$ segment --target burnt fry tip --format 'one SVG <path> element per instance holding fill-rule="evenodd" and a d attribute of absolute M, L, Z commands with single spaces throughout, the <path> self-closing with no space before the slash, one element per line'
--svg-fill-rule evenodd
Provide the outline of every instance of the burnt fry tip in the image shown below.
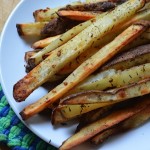
<path fill-rule="evenodd" d="M 24 34 L 22 30 L 22 28 L 20 24 L 16 24 L 17 31 L 19 35 L 20 36 L 24 36 Z"/>

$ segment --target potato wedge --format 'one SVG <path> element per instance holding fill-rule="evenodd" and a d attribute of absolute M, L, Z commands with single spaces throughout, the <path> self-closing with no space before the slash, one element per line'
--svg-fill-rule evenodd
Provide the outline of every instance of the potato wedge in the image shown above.
<path fill-rule="evenodd" d="M 134 115 L 128 119 L 124 121 L 116 126 L 115 126 L 112 128 L 108 129 L 103 132 L 98 134 L 94 137 L 91 140 L 92 143 L 96 144 L 100 144 L 107 140 L 110 136 L 115 135 L 121 132 L 127 131 L 137 127 L 144 123 L 148 120 L 150 119 L 150 106 L 148 105 L 145 109 Z"/>
<path fill-rule="evenodd" d="M 130 98 L 141 96 L 146 94 L 150 93 L 149 85 L 150 83 L 146 81 L 148 80 L 140 82 L 139 83 L 117 89 L 114 89 L 110 91 L 103 91 L 99 92 L 99 96 L 98 93 L 97 95 L 98 91 L 95 91 L 95 94 L 91 92 L 87 95 L 88 92 L 76 95 L 73 95 L 70 97 L 65 98 L 60 101 L 60 105 L 53 110 L 52 119 L 52 123 L 55 124 L 65 122 L 74 118 L 80 116 L 85 113 L 89 112 L 98 108 L 104 107 L 105 106 L 109 106 L 116 103 L 126 100 Z"/>
<path fill-rule="evenodd" d="M 148 78 L 143 80 L 142 80 L 136 83 L 131 84 L 123 87 L 110 90 L 106 91 L 100 91 L 96 90 L 85 92 L 80 93 L 69 96 L 60 101 L 60 104 L 63 105 L 70 105 L 76 104 L 74 105 L 85 104 L 83 105 L 87 104 L 102 103 L 103 106 L 106 105 L 117 102 L 120 102 L 130 98 L 136 97 L 148 94 L 150 93 L 150 78 Z"/>
<path fill-rule="evenodd" d="M 127 119 L 128 118 L 132 117 L 133 115 L 138 113 L 139 112 L 143 110 L 148 106 L 146 105 L 150 105 L 150 103 L 149 99 L 147 99 L 145 100 L 135 104 L 132 106 L 116 111 L 105 117 L 85 127 L 75 134 L 69 138 L 65 141 L 63 143 L 59 149 L 62 150 L 68 150 L 75 146 L 76 146 L 84 142 L 94 136 L 98 133 L 102 132 L 107 129 L 114 126 L 115 125 Z"/>
<path fill-rule="evenodd" d="M 21 114 L 25 120 L 26 119 L 39 112 L 51 104 L 52 104 L 57 101 L 65 94 L 71 89 L 75 86 L 80 82 L 84 80 L 87 76 L 94 72 L 97 68 L 101 66 L 112 57 L 120 51 L 122 50 L 120 49 L 129 43 L 135 38 L 143 32 L 149 26 L 149 22 L 145 21 L 142 24 L 140 23 L 135 24 L 126 29 L 123 33 L 116 37 L 112 42 L 105 46 L 81 65 L 71 74 L 59 85 L 48 93 L 48 94 L 43 97 L 36 102 L 26 107 L 21 113 Z M 23 90 L 24 92 L 24 87 L 23 89 L 21 85 L 19 88 L 17 86 L 21 83 L 22 85 L 22 81 L 19 81 L 18 85 L 16 84 L 14 88 L 14 98 L 19 101 L 23 99 L 27 96 L 27 93 L 23 92 L 25 93 L 19 92 Z M 28 93 L 31 91 L 27 91 Z"/>
<path fill-rule="evenodd" d="M 110 88 L 120 87 L 131 84 L 131 83 L 135 83 L 143 79 L 148 78 L 150 77 L 150 63 L 146 63 L 148 64 L 145 64 L 127 69 L 123 71 L 117 70 L 119 71 L 113 70 L 108 71 L 108 74 L 110 71 L 110 74 L 107 75 L 107 72 L 104 71 L 104 72 L 96 74 L 97 75 L 92 75 L 90 76 L 75 87 L 70 91 L 66 94 L 68 95 L 75 94 L 73 93 L 83 92 L 91 90 L 104 90 Z M 106 76 L 104 75 L 102 74 L 106 74 Z"/>
<path fill-rule="evenodd" d="M 19 35 L 22 36 L 41 36 L 41 32 L 43 28 L 47 23 L 48 25 L 48 22 L 35 22 L 37 23 L 32 23 L 20 24 L 16 24 L 16 27 Z"/>
<path fill-rule="evenodd" d="M 114 10 L 103 17 L 95 21 L 91 20 L 94 23 L 88 27 L 68 42 L 61 47 L 54 51 L 54 53 L 48 57 L 23 78 L 14 85 L 13 92 L 14 99 L 19 102 L 24 100 L 37 88 L 44 83 L 61 69 L 69 62 L 74 59 L 82 53 L 87 49 L 92 46 L 93 42 L 97 39 L 101 38 L 112 30 L 114 26 L 118 25 L 126 20 L 136 13 L 136 11 L 140 9 L 145 4 L 145 0 L 131 0 L 117 7 Z M 32 106 L 33 113 L 40 111 L 52 103 L 57 100 L 70 89 L 81 81 L 103 64 L 107 61 L 118 52 L 122 48 L 147 29 L 149 23 L 148 22 L 143 25 L 138 23 L 130 27 L 107 46 L 99 51 L 103 51 L 95 54 L 93 58 L 87 61 L 70 76 L 60 85 L 56 89 L 52 91 L 47 95 L 42 98 L 37 102 L 42 101 L 40 107 L 42 108 L 35 111 Z M 96 57 L 98 60 L 102 57 L 103 59 L 99 61 L 95 62 Z M 91 61 L 93 59 L 95 66 L 95 68 Z M 106 21 L 111 22 L 106 25 Z M 117 41 L 123 39 L 119 43 L 119 45 Z M 110 50 L 110 47 L 114 47 L 114 48 Z M 86 70 L 83 72 L 79 71 L 81 70 Z M 77 77 L 73 75 L 77 73 Z M 100 58 L 99 53 L 102 53 Z M 76 78 L 76 82 L 74 82 L 75 78 Z M 117 44 L 118 45 L 114 45 L 114 43 Z M 89 64 L 87 67 L 87 62 Z M 56 93 L 53 91 L 57 91 Z M 109 51 L 111 52 L 106 52 Z M 45 100 L 46 97 L 46 102 Z M 34 107 L 37 108 L 39 107 Z"/>
<path fill-rule="evenodd" d="M 139 46 L 132 49 L 126 52 L 124 52 L 118 55 L 113 59 L 106 63 L 101 69 L 102 70 L 114 69 L 117 70 L 124 70 L 134 66 L 136 66 L 147 63 L 150 63 L 150 44 L 146 44 L 146 45 Z"/>

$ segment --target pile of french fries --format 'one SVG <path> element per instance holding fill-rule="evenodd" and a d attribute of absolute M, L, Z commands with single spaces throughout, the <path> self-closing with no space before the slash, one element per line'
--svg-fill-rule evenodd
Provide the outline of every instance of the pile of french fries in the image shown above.
<path fill-rule="evenodd" d="M 107 1 L 97 0 L 89 0 L 83 3 L 77 2 L 62 7 L 51 9 L 47 8 L 44 10 L 36 10 L 34 13 L 35 23 L 17 24 L 17 29 L 20 36 L 39 36 L 41 39 L 32 44 L 33 50 L 26 52 L 25 56 L 27 75 L 18 81 L 14 86 L 13 93 L 14 99 L 18 102 L 24 101 L 34 90 L 45 83 L 51 84 L 55 81 L 59 81 L 57 86 L 44 96 L 32 104 L 23 109 L 20 113 L 21 117 L 25 120 L 48 108 L 52 110 L 51 121 L 53 125 L 64 123 L 73 119 L 79 119 L 79 124 L 74 135 L 61 144 L 60 150 L 67 150 L 88 140 L 95 144 L 103 143 L 110 136 L 136 127 L 147 121 L 150 117 L 150 4 L 149 0 L 112 0 Z M 68 22 L 72 25 L 66 26 L 65 30 L 60 27 L 63 23 L 65 26 Z M 51 28 L 58 30 L 60 32 L 52 32 Z"/>

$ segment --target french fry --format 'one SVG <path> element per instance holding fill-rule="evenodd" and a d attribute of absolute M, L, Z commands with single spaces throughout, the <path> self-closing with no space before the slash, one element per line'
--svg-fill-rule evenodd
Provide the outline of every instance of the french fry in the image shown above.
<path fill-rule="evenodd" d="M 67 97 L 61 101 L 60 102 L 59 106 L 57 107 L 53 110 L 52 119 L 52 123 L 55 124 L 65 122 L 74 118 L 82 115 L 83 114 L 102 107 L 107 106 L 121 102 L 130 98 L 136 97 L 148 94 L 150 93 L 150 88 L 149 90 L 150 85 L 150 81 L 144 80 L 146 81 L 142 81 L 136 84 L 128 85 L 128 86 L 117 89 L 113 89 L 112 91 L 95 91 L 87 92 Z"/>
<path fill-rule="evenodd" d="M 17 24 L 16 27 L 19 35 L 22 36 L 40 36 L 41 34 L 41 32 L 43 28 L 47 23 L 48 25 L 48 22 L 38 22 L 34 23 L 30 23 L 22 24 Z"/>
<path fill-rule="evenodd" d="M 51 104 L 52 104 L 57 101 L 65 94 L 80 82 L 84 80 L 87 76 L 94 72 L 96 69 L 100 67 L 106 62 L 110 59 L 116 54 L 121 51 L 122 48 L 129 43 L 143 32 L 149 27 L 149 22 L 145 21 L 142 23 L 137 23 L 131 26 L 118 36 L 111 42 L 102 48 L 95 54 L 83 63 L 71 74 L 59 85 L 48 93 L 48 94 L 43 97 L 36 102 L 26 107 L 21 113 L 22 117 L 26 119 L 39 112 Z M 31 93 L 27 87 L 28 85 L 24 84 L 24 79 L 23 79 L 17 83 L 14 88 L 14 97 L 17 101 L 21 101 Z M 26 87 L 29 91 L 21 93 L 23 92 L 21 91 L 26 91 Z M 123 9 L 120 11 L 123 12 Z M 24 86 L 25 85 L 25 88 L 23 88 Z M 126 2 L 127 3 L 130 1 Z M 134 9 L 129 9 L 132 10 Z M 60 59 L 59 62 L 60 64 Z M 24 78 L 26 79 L 27 77 Z"/>
<path fill-rule="evenodd" d="M 62 74 L 70 73 L 74 70 L 88 58 L 92 55 L 90 54 L 97 51 L 95 50 L 99 48 L 92 48 L 90 49 L 91 53 L 89 53 L 87 52 L 88 50 L 76 58 L 76 59 L 72 61 L 58 72 L 57 74 L 61 75 Z M 114 68 L 118 66 L 118 67 L 121 66 L 123 70 L 123 66 L 125 70 L 126 69 L 135 65 L 140 65 L 140 64 L 149 62 L 149 55 L 148 53 L 146 57 L 146 53 L 144 57 L 143 54 L 140 58 L 140 56 L 134 59 L 131 58 L 131 61 L 130 59 L 123 62 L 117 64 L 113 66 Z M 123 48 L 123 51 L 126 51 L 132 48 L 134 48 L 139 46 L 144 45 L 149 43 L 149 34 L 146 30 L 142 35 L 137 38 L 132 42 L 128 45 Z M 108 41 L 105 44 L 105 42 L 100 45 L 101 47 L 105 45 Z M 144 51 L 143 49 L 142 53 Z M 137 54 L 139 54 L 138 52 Z"/>
<path fill-rule="evenodd" d="M 112 30 L 114 26 L 116 26 L 128 19 L 128 18 L 136 13 L 136 11 L 140 9 L 145 4 L 144 0 L 132 0 L 134 1 L 129 1 L 117 7 L 114 10 L 103 17 L 99 19 L 99 17 L 94 23 L 92 19 L 92 24 L 72 39 L 61 47 L 54 51 L 54 53 L 48 57 L 36 67 L 28 74 L 22 79 L 16 83 L 13 90 L 13 94 L 14 98 L 18 101 L 22 101 L 38 87 L 44 83 L 51 77 L 67 64 L 69 62 L 78 56 L 92 45 L 96 40 L 97 39 L 101 38 Z M 137 31 L 133 31 L 132 26 L 129 30 L 128 28 L 129 32 L 131 29 L 131 35 L 129 33 L 129 37 L 125 35 L 124 41 L 129 41 L 124 43 L 125 45 L 130 41 L 131 41 L 141 33 L 147 28 L 141 25 L 135 25 L 135 30 Z M 108 21 L 112 22 L 111 23 L 106 25 L 107 20 Z M 62 83 L 63 87 L 68 87 L 63 84 Z M 75 85 L 71 84 L 73 85 L 68 88 L 71 88 Z M 64 88 L 64 92 L 65 92 L 67 88 Z M 132 39 L 129 38 L 132 34 Z M 118 39 L 116 39 L 116 40 L 118 44 Z M 121 49 L 120 45 L 118 49 Z M 117 50 L 115 50 L 115 53 L 117 53 Z M 83 80 L 81 77 L 80 81 Z M 116 18 L 117 16 L 117 20 L 115 20 Z M 122 39 L 122 37 L 124 33 L 121 36 Z M 74 83 L 77 84 L 78 82 Z M 93 72 L 95 68 L 94 67 Z M 49 105 L 48 102 L 47 105 Z M 119 38 L 120 41 L 120 36 Z"/>
<path fill-rule="evenodd" d="M 59 149 L 60 150 L 68 150 L 75 146 L 79 145 L 80 144 L 94 136 L 99 133 L 102 132 L 107 129 L 114 126 L 127 119 L 128 118 L 132 117 L 133 115 L 138 113 L 139 112 L 143 110 L 148 106 L 146 105 L 150 105 L 150 103 L 149 99 L 147 99 L 145 100 L 140 102 L 135 104 L 135 105 L 129 107 L 113 112 L 109 115 L 89 125 L 85 127 L 75 134 L 69 138 L 64 142 L 63 143 Z"/>
<path fill-rule="evenodd" d="M 44 57 L 42 56 L 49 52 L 61 46 L 66 43 L 81 32 L 86 28 L 92 24 L 92 22 L 95 20 L 91 21 L 93 20 L 88 20 L 90 21 L 87 21 L 78 25 L 71 29 L 66 32 L 61 36 L 50 44 L 41 51 L 29 59 L 31 60 L 28 61 L 28 65 L 32 68 L 33 68 L 43 60 L 42 58 Z M 107 14 L 105 13 L 102 14 L 101 13 L 97 19 L 99 19 L 103 17 L 103 16 Z"/>
<path fill-rule="evenodd" d="M 41 22 L 48 21 L 48 22 L 52 20 L 53 19 L 58 17 L 57 13 L 56 12 L 62 7 L 57 7 L 59 8 L 51 8 L 53 9 L 49 8 L 36 10 L 33 14 L 34 17 L 36 22 Z M 78 2 L 73 2 L 72 5 L 82 4 L 80 3 L 82 2 L 76 1 Z"/>
<path fill-rule="evenodd" d="M 82 3 L 78 5 L 68 5 L 59 9 L 60 10 L 66 10 L 81 11 L 101 11 L 103 12 L 113 9 L 116 5 L 117 4 L 109 1 L 105 1 L 105 2 L 88 3 Z"/>
<path fill-rule="evenodd" d="M 72 105 L 87 104 L 102 103 L 102 107 L 103 106 L 113 103 L 113 104 L 119 102 L 126 100 L 130 98 L 136 97 L 148 94 L 150 93 L 150 78 L 148 78 L 143 80 L 142 80 L 136 83 L 135 83 L 125 86 L 107 91 L 100 91 L 96 90 L 90 91 L 85 92 L 72 95 L 65 98 L 61 101 L 60 102 L 61 105 Z"/>
<path fill-rule="evenodd" d="M 150 77 L 150 63 L 149 63 L 133 67 L 129 69 L 127 69 L 123 71 L 117 70 L 119 71 L 113 70 L 108 71 L 110 74 L 107 75 L 107 72 L 98 73 L 98 74 L 90 76 L 85 80 L 83 81 L 75 87 L 70 91 L 66 94 L 69 95 L 73 94 L 75 93 L 87 91 L 94 90 L 104 90 L 110 88 L 120 87 L 131 84 L 131 83 L 135 83 L 143 79 Z M 106 73 L 106 77 L 105 75 Z"/>
<path fill-rule="evenodd" d="M 71 20 L 70 20 L 66 18 L 58 17 L 60 18 L 56 18 L 52 20 L 47 24 L 45 25 L 41 31 L 41 35 L 48 36 L 54 36 L 62 34 L 74 27 L 82 22 L 83 21 Z"/>
<path fill-rule="evenodd" d="M 91 139 L 91 142 L 95 144 L 100 144 L 107 140 L 110 136 L 117 134 L 121 132 L 127 131 L 137 127 L 144 123 L 149 119 L 150 119 L 150 109 L 149 104 L 146 108 L 133 116 L 126 120 L 116 126 L 115 126 L 112 128 L 108 129 L 101 133 L 96 135 L 96 136 Z"/>
<path fill-rule="evenodd" d="M 28 65 L 32 68 L 33 68 L 43 60 L 42 57 L 45 54 L 49 52 L 62 45 L 79 33 L 84 29 L 93 23 L 89 20 L 77 26 L 65 33 L 57 40 L 51 43 L 50 45 L 43 49 L 43 50 L 32 57 L 31 56 L 31 60 L 29 60 L 29 64 Z M 117 26 L 112 29 L 112 33 L 103 37 L 103 40 L 101 40 L 101 38 L 93 43 L 92 47 L 103 47 L 103 46 L 111 41 L 119 34 L 130 25 L 135 22 L 139 20 L 150 20 L 150 9 L 146 10 L 144 10 L 138 13 L 131 18 L 132 19 L 126 22 L 123 26 L 121 25 L 118 29 L 118 26 Z M 137 42 L 133 43 L 133 47 L 136 46 L 138 46 L 142 44 L 146 44 L 148 42 L 143 37 L 139 37 L 136 41 Z M 99 15 L 99 18 L 101 18 L 107 14 L 108 13 L 103 13 Z M 127 50 L 130 47 L 126 47 Z M 71 62 L 73 62 L 72 60 Z M 98 20 L 98 17 L 97 18 Z"/>
<path fill-rule="evenodd" d="M 36 22 L 43 22 L 47 21 L 47 22 L 52 20 L 53 19 L 58 17 L 59 16 L 55 13 L 60 9 L 58 8 L 49 9 L 51 8 L 45 8 L 47 9 L 43 9 L 35 10 L 37 11 L 33 12 L 33 16 L 34 16 Z"/>
<path fill-rule="evenodd" d="M 44 48 L 50 44 L 51 44 L 51 42 L 55 40 L 61 36 L 62 35 L 56 35 L 58 36 L 50 37 L 49 37 L 45 39 L 40 40 L 34 43 L 32 46 L 34 49 L 40 49 Z"/>
<path fill-rule="evenodd" d="M 57 13 L 60 17 L 64 17 L 69 19 L 74 20 L 86 21 L 96 17 L 97 14 L 96 13 L 88 12 L 76 11 L 68 10 L 70 11 L 66 10 L 68 11 L 64 10 L 60 10 L 62 11 L 58 11 Z"/>
<path fill-rule="evenodd" d="M 102 70 L 114 69 L 117 70 L 124 70 L 130 68 L 134 66 L 137 66 L 142 64 L 149 63 L 150 59 L 149 61 L 150 55 L 150 44 L 145 44 L 147 45 L 141 45 L 143 46 L 136 47 L 131 50 L 127 51 L 129 52 L 124 52 L 120 54 L 113 59 L 106 63 L 101 69 Z"/>

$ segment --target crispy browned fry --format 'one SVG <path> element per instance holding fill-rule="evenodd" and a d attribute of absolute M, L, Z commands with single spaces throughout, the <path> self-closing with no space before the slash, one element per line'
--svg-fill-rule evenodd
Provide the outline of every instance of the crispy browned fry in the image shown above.
<path fill-rule="evenodd" d="M 84 80 L 86 77 L 92 73 L 115 55 L 120 52 L 123 47 L 128 44 L 143 32 L 149 27 L 149 22 L 145 21 L 143 22 L 139 22 L 132 25 L 128 28 L 122 33 L 118 36 L 111 42 L 102 48 L 95 54 L 83 63 L 71 74 L 59 85 L 48 93 L 48 94 L 43 97 L 36 102 L 26 107 L 21 113 L 22 117 L 25 119 L 26 119 L 32 116 L 41 111 L 45 108 L 51 104 L 52 104 L 57 101 L 65 94 L 71 89 L 75 86 L 80 82 Z M 17 87 L 18 85 L 14 87 L 14 96 L 17 100 L 21 100 L 23 96 L 23 98 L 28 94 L 20 92 L 20 88 Z M 21 87 L 21 92 L 22 90 L 22 85 Z M 20 83 L 19 84 L 22 82 L 20 81 L 19 80 Z M 19 93 L 19 97 L 18 95 Z"/>
<path fill-rule="evenodd" d="M 144 123 L 149 119 L 150 119 L 150 105 L 147 106 L 147 107 L 138 113 L 126 120 L 116 126 L 115 126 L 112 128 L 108 129 L 105 131 L 101 133 L 100 133 L 91 139 L 91 142 L 95 144 L 100 144 L 107 140 L 110 136 L 117 134 L 121 132 L 127 131 L 129 130 L 137 127 Z"/>
<path fill-rule="evenodd" d="M 97 71 L 99 72 L 103 70 L 106 70 L 107 68 L 108 66 L 108 69 L 113 69 L 120 70 L 127 69 L 134 66 L 146 63 L 148 63 L 150 60 L 148 59 L 150 54 L 149 53 L 150 50 L 149 49 L 147 45 L 147 49 L 146 46 L 142 48 L 141 46 L 139 50 L 138 49 L 139 47 L 137 46 L 145 45 L 149 43 L 149 40 L 145 38 L 149 35 L 146 34 L 144 34 L 148 32 L 144 32 L 144 33 L 128 45 L 124 50 L 125 52 L 123 53 L 126 53 L 126 51 L 130 51 L 128 52 L 128 56 L 131 50 L 131 55 L 132 57 L 127 58 L 122 56 L 119 57 L 122 57 L 121 61 L 117 60 L 119 56 L 112 58 L 108 63 L 109 64 L 107 67 L 107 62 L 102 68 Z M 88 58 L 91 56 L 91 54 L 87 51 L 82 54 L 74 60 L 72 61 L 58 72 L 57 74 L 62 75 L 60 74 L 65 74 L 70 73 L 74 70 L 80 65 Z M 96 50 L 96 49 L 99 50 L 97 49 L 99 48 L 92 48 L 88 50 L 92 52 L 93 52 L 92 55 L 97 51 Z M 132 52 L 131 48 L 133 48 L 134 47 L 136 49 L 134 53 L 133 55 Z M 106 43 L 104 42 L 101 46 L 103 45 L 103 47 Z M 112 62 L 114 62 L 115 60 L 116 64 Z M 112 65 L 110 64 L 111 62 L 113 63 Z M 145 49 L 146 50 L 148 51 L 146 53 Z M 140 52 L 137 51 L 141 50 L 140 51 Z M 133 56 L 134 54 L 136 56 Z M 106 69 L 105 68 L 106 65 Z M 94 49 L 94 52 L 93 51 Z"/>
<path fill-rule="evenodd" d="M 68 18 L 62 18 L 58 17 L 60 18 L 56 18 L 52 20 L 47 24 L 43 27 L 40 34 L 46 36 L 54 36 L 59 35 L 64 33 L 70 29 L 81 23 L 81 21 L 66 19 Z"/>
<path fill-rule="evenodd" d="M 51 55 L 44 60 L 22 79 L 15 84 L 13 90 L 13 95 L 16 101 L 22 101 L 26 99 L 34 90 L 44 83 L 61 69 L 69 62 L 74 59 L 89 48 L 90 48 L 93 43 L 100 38 L 100 39 L 112 30 L 114 26 L 116 26 L 128 19 L 138 11 L 145 4 L 145 0 L 131 0 L 117 7 L 112 11 L 103 17 L 99 19 L 95 19 L 94 23 L 92 19 L 93 23 L 61 47 L 57 48 L 52 55 Z M 51 103 L 57 100 L 70 89 L 81 81 L 103 64 L 107 61 L 119 51 L 126 45 L 138 36 L 147 29 L 146 23 L 145 25 L 140 24 L 136 24 L 129 28 L 119 36 L 112 42 L 107 46 L 99 51 L 102 51 L 93 56 L 98 60 L 98 62 L 93 58 L 87 61 L 78 69 L 70 76 L 59 86 L 53 91 L 52 91 L 47 95 L 37 102 L 38 106 L 34 107 L 35 108 L 39 108 L 35 111 L 32 107 L 33 112 L 32 116 L 46 107 Z M 73 75 L 77 73 L 77 78 Z M 91 60 L 95 61 L 93 65 Z M 104 58 L 103 55 L 107 55 Z M 43 101 L 40 104 L 39 101 Z M 107 20 L 109 23 L 106 24 Z M 54 91 L 57 90 L 56 94 Z M 111 49 L 110 47 L 115 47 Z M 102 57 L 104 59 L 99 59 Z M 80 72 L 79 74 L 78 76 L 78 72 Z M 74 82 L 75 80 L 76 78 L 76 82 Z M 62 90 L 60 90 L 60 86 Z M 89 65 L 86 64 L 89 63 Z M 83 72 L 80 71 L 83 70 Z"/>
<path fill-rule="evenodd" d="M 72 20 L 76 20 L 85 21 L 89 20 L 93 18 L 97 15 L 96 13 L 88 12 L 77 11 L 69 10 L 65 11 L 67 10 L 60 10 L 62 11 L 58 11 L 57 13 L 60 17 L 64 17 Z"/>
<path fill-rule="evenodd" d="M 60 102 L 61 105 L 67 105 L 71 104 L 72 105 L 85 104 L 83 105 L 87 104 L 102 103 L 102 106 L 105 106 L 112 103 L 112 104 L 129 99 L 130 98 L 136 97 L 148 94 L 150 93 L 150 77 L 147 77 L 149 78 L 140 81 L 136 83 L 130 84 L 126 86 L 123 86 L 123 87 L 110 90 L 106 91 L 100 91 L 96 90 L 79 93 L 69 96 L 65 98 L 61 101 Z"/>
<path fill-rule="evenodd" d="M 59 8 L 52 9 L 48 8 L 44 9 L 42 9 L 36 10 L 34 13 L 33 11 L 33 15 L 34 17 L 36 22 L 50 21 L 51 20 L 58 17 L 57 13 L 56 15 L 56 10 L 57 12 Z"/>
<path fill-rule="evenodd" d="M 28 59 L 33 56 L 33 55 L 37 53 L 37 51 L 27 51 L 25 54 L 24 60 L 27 62 L 28 62 Z"/>
<path fill-rule="evenodd" d="M 102 12 L 107 11 L 115 7 L 116 5 L 115 3 L 108 1 L 105 2 L 101 2 L 91 3 L 84 3 L 77 5 L 68 5 L 64 7 L 59 9 L 60 10 L 66 10 L 81 11 L 104 11 Z"/>
<path fill-rule="evenodd" d="M 95 94 L 93 91 L 89 92 L 85 92 L 81 94 L 75 95 L 70 96 L 64 99 L 60 102 L 60 105 L 53 110 L 52 118 L 52 122 L 55 124 L 65 122 L 83 114 L 91 111 L 101 107 L 108 106 L 113 104 L 117 104 L 123 101 L 127 100 L 131 98 L 140 96 L 145 95 L 150 93 L 150 81 L 148 81 L 149 79 L 148 80 L 140 81 L 139 83 L 130 85 L 119 89 L 114 89 L 110 91 L 95 91 Z"/>
<path fill-rule="evenodd" d="M 38 41 L 34 43 L 33 43 L 32 47 L 35 49 L 41 49 L 47 46 L 53 41 L 57 39 L 57 38 L 61 36 L 62 35 L 56 35 L 58 36 L 49 37 Z"/>
<path fill-rule="evenodd" d="M 137 102 L 137 103 L 129 107 L 118 110 L 113 112 L 109 115 L 89 125 L 85 127 L 75 134 L 66 140 L 59 149 L 62 150 L 68 150 L 75 146 L 76 146 L 82 143 L 99 133 L 104 131 L 105 130 L 118 124 L 126 119 L 131 117 L 135 114 L 136 114 L 141 111 L 147 107 L 147 105 L 150 105 L 150 103 L 149 99 L 145 99 L 145 100 Z"/>
<path fill-rule="evenodd" d="M 32 23 L 20 24 L 16 24 L 16 27 L 19 35 L 22 36 L 40 36 L 41 34 L 41 32 L 45 25 L 49 23 L 47 22 L 35 22 L 37 23 Z"/>
<path fill-rule="evenodd" d="M 69 36 L 75 35 L 74 36 L 80 32 L 85 28 L 91 24 L 90 20 L 85 22 L 81 24 L 80 24 L 72 29 L 66 32 L 59 38 L 53 42 L 48 46 L 43 49 L 40 53 L 38 53 L 32 57 L 31 56 L 31 60 L 28 62 L 33 62 L 28 64 L 32 69 L 34 67 L 42 61 L 42 56 L 46 54 L 48 52 L 64 44 L 68 40 L 72 38 L 72 37 Z M 112 31 L 113 32 L 108 35 L 104 36 L 102 40 L 101 41 L 101 37 L 98 41 L 93 41 L 95 42 L 93 46 L 92 44 L 92 47 L 97 47 L 101 48 L 102 47 L 111 41 L 119 34 L 130 25 L 136 21 L 141 20 L 150 20 L 150 9 L 146 9 L 146 10 L 141 11 L 132 17 L 130 21 L 130 18 L 127 24 L 126 22 L 122 27 L 122 25 L 116 28 L 114 27 Z M 137 46 L 142 45 L 149 43 L 149 40 L 145 39 L 142 35 L 136 39 L 130 45 L 125 47 L 126 50 Z M 103 13 L 98 17 L 101 18 L 107 14 L 105 13 Z M 76 61 L 71 61 L 72 65 L 75 62 L 76 65 Z M 77 63 L 76 68 L 77 68 L 79 63 Z M 70 67 L 69 67 L 70 69 L 72 68 Z M 67 73 L 69 71 L 68 69 Z M 67 40 L 66 38 L 67 36 Z M 62 71 L 61 72 L 62 74 Z"/>
<path fill-rule="evenodd" d="M 53 19 L 58 17 L 57 13 L 56 12 L 61 8 L 59 7 L 57 8 L 50 8 L 35 10 L 37 11 L 33 12 L 33 15 L 35 19 L 35 21 L 40 22 L 47 21 L 51 21 Z M 71 5 L 78 5 L 82 3 L 79 1 L 75 1 L 77 2 L 72 2 Z"/>
<path fill-rule="evenodd" d="M 150 44 L 145 44 L 147 45 L 143 45 L 132 49 L 127 52 L 124 52 L 119 54 L 113 59 L 106 63 L 101 69 L 102 70 L 112 69 L 121 70 L 127 69 L 131 67 L 140 65 L 145 63 L 149 63 L 150 59 L 149 60 L 150 56 Z"/>

